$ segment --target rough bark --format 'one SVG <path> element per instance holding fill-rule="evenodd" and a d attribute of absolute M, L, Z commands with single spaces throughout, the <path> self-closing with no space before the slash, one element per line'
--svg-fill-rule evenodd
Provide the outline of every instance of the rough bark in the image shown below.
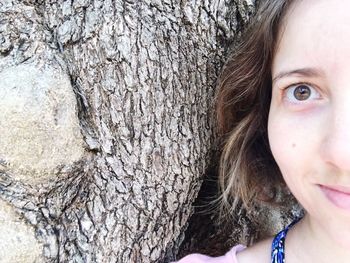
<path fill-rule="evenodd" d="M 185 1 L 159 0 L 112 0 L 38 1 L 0 0 L 0 7 L 0 162 L 0 197 L 6 209 L 0 209 L 0 246 L 4 252 L 9 242 L 15 248 L 3 262 L 32 262 L 168 262 L 176 257 L 193 209 L 191 205 L 197 195 L 210 160 L 214 139 L 211 113 L 215 81 L 229 45 L 240 30 L 254 9 L 254 2 L 246 0 Z M 7 225 L 18 225 L 18 239 L 12 240 Z"/>

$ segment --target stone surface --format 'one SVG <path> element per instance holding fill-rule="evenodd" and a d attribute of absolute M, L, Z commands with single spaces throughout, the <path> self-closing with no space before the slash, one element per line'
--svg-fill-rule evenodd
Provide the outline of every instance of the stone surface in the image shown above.
<path fill-rule="evenodd" d="M 35 239 L 34 229 L 26 224 L 22 218 L 16 213 L 14 209 L 5 202 L 0 199 L 0 263 L 36 263 L 43 262 L 40 256 L 42 252 L 42 245 Z"/>
<path fill-rule="evenodd" d="M 62 70 L 51 67 L 39 67 L 33 64 L 23 64 L 18 66 L 10 67 L 0 72 L 0 169 L 9 173 L 17 179 L 35 183 L 54 175 L 59 168 L 71 165 L 82 157 L 83 153 L 82 141 L 76 107 L 76 99 L 69 78 Z"/>

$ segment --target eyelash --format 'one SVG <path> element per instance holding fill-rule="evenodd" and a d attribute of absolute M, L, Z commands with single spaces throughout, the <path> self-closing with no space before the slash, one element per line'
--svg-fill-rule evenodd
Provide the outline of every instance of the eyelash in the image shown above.
<path fill-rule="evenodd" d="M 283 99 L 287 100 L 289 103 L 294 104 L 304 104 L 310 102 L 310 100 L 320 99 L 321 95 L 313 85 L 309 83 L 301 82 L 300 83 L 296 83 L 288 86 L 285 88 L 283 88 Z M 307 99 L 303 101 L 302 100 L 298 100 L 294 97 L 293 90 L 302 85 L 304 85 L 310 88 L 311 92 L 310 98 Z M 293 96 L 293 99 L 288 99 L 288 97 L 287 96 L 289 91 L 291 91 L 291 94 L 289 95 Z M 316 95 L 313 94 L 317 93 L 316 94 Z M 317 96 L 316 98 L 314 97 Z"/>

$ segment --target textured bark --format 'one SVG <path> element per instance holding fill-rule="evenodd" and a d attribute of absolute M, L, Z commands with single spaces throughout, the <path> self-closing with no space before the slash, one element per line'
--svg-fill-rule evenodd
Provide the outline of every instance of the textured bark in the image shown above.
<path fill-rule="evenodd" d="M 165 262 L 175 259 L 193 210 L 191 206 L 197 195 L 210 160 L 214 142 L 212 111 L 212 102 L 216 78 L 230 43 L 243 27 L 254 8 L 254 2 L 246 0 L 185 1 L 159 0 L 112 0 L 38 1 L 0 0 L 0 74 L 9 70 L 23 77 L 22 67 L 59 79 L 67 79 L 76 99 L 75 105 L 67 102 L 65 110 L 58 110 L 64 102 L 52 99 L 52 92 L 65 90 L 66 84 L 51 84 L 39 99 L 49 101 L 47 108 L 41 107 L 32 112 L 32 117 L 38 119 L 29 123 L 25 114 L 28 104 L 24 103 L 18 111 L 19 121 L 7 112 L 0 113 L 0 124 L 10 131 L 27 124 L 27 130 L 35 128 L 36 123 L 43 124 L 39 129 L 49 135 L 67 122 L 59 113 L 76 114 L 70 120 L 80 127 L 81 136 L 69 131 L 59 140 L 41 141 L 25 153 L 28 138 L 3 137 L 0 144 L 9 147 L 15 139 L 17 144 L 11 152 L 0 152 L 0 198 L 10 205 L 17 217 L 29 227 L 23 233 L 23 238 L 34 235 L 38 243 L 32 251 L 36 262 Z M 36 80 L 20 87 L 27 91 L 43 90 L 42 83 L 48 79 L 35 76 Z M 38 159 L 28 162 L 33 156 L 56 166 L 37 166 Z M 27 95 L 5 92 L 6 99 Z M 11 90 L 17 81 L 10 81 L 2 88 Z M 78 155 L 61 149 L 77 149 Z M 30 257 L 17 262 L 33 262 Z M 18 167 L 21 158 L 26 167 Z M 2 244 L 10 242 L 2 236 Z M 13 111 L 19 105 L 11 104 Z M 52 125 L 43 125 L 52 119 Z M 12 156 L 19 156 L 14 163 Z M 39 248 L 41 256 L 35 256 Z M 42 149 L 44 156 L 38 154 Z"/>

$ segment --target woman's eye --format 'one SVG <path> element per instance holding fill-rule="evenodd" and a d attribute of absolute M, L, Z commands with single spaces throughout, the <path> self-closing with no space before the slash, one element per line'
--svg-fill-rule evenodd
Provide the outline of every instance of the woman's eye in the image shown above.
<path fill-rule="evenodd" d="M 305 84 L 298 84 L 290 86 L 286 89 L 285 95 L 285 98 L 290 101 L 296 103 L 304 101 L 311 100 L 319 99 L 320 95 L 314 88 L 309 85 Z"/>
<path fill-rule="evenodd" d="M 295 88 L 293 92 L 294 97 L 298 100 L 304 100 L 308 99 L 311 95 L 311 90 L 308 86 L 304 85 L 300 85 Z"/>

